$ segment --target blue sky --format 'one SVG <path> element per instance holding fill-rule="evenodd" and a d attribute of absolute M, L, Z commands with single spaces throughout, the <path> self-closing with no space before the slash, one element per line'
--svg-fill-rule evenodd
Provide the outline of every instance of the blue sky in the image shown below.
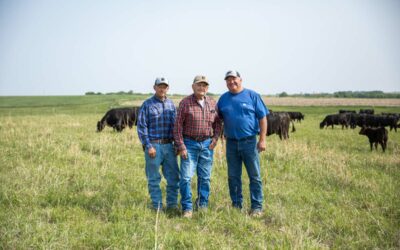
<path fill-rule="evenodd" d="M 88 91 L 103 92 L 130 91 L 147 93 L 153 91 L 152 87 L 156 77 L 164 76 L 170 79 L 170 93 L 190 94 L 193 77 L 198 74 L 209 76 L 211 93 L 222 93 L 226 91 L 224 75 L 227 70 L 236 69 L 242 74 L 244 86 L 263 94 L 274 94 L 282 92 L 297 93 L 331 92 L 343 90 L 369 90 L 400 91 L 400 1 L 396 0 L 268 1 L 249 0 L 245 1 L 157 1 L 153 0 L 143 1 L 80 1 L 76 0 L 44 1 L 0 0 L 0 95 L 80 95 Z"/>

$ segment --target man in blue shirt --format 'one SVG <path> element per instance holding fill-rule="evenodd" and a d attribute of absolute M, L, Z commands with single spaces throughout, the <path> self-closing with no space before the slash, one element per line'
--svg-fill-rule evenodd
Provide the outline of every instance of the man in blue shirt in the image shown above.
<path fill-rule="evenodd" d="M 141 106 L 138 117 L 137 129 L 139 138 L 144 148 L 146 165 L 146 175 L 148 183 L 148 188 L 152 203 L 152 207 L 156 210 L 163 208 L 162 195 L 160 187 L 161 176 L 159 170 L 161 164 L 162 167 L 162 173 L 167 182 L 167 186 L 166 190 L 167 194 L 166 201 L 167 209 L 177 209 L 177 200 L 179 188 L 179 170 L 173 144 L 173 127 L 176 115 L 176 108 L 174 104 L 166 95 L 170 85 L 165 77 L 157 78 L 153 87 L 155 91 L 155 95 L 145 101 Z"/>
<path fill-rule="evenodd" d="M 251 209 L 250 216 L 258 217 L 262 215 L 263 197 L 259 153 L 266 149 L 266 145 L 265 141 L 267 129 L 267 123 L 266 116 L 269 112 L 262 100 L 260 95 L 249 89 L 245 89 L 242 85 L 242 79 L 239 72 L 231 70 L 226 73 L 225 80 L 229 91 L 223 94 L 220 98 L 217 105 L 219 114 L 224 123 L 224 133 L 226 137 L 226 153 L 228 169 L 228 179 L 230 195 L 233 206 L 241 209 L 243 200 L 241 176 L 242 174 L 242 162 L 245 166 L 250 180 Z M 259 141 L 257 142 L 256 134 L 259 134 Z"/>

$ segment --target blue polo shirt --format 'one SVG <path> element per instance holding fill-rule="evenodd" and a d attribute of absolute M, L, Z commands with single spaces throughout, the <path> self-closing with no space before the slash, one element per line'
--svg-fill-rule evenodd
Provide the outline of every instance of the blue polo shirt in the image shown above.
<path fill-rule="evenodd" d="M 260 95 L 254 91 L 249 89 L 244 89 L 239 93 L 235 94 L 228 92 L 224 93 L 220 98 L 217 104 L 220 117 L 223 119 L 224 127 L 224 133 L 227 138 L 236 139 L 240 139 L 258 134 L 260 130 L 259 125 L 259 120 L 266 116 L 269 112 L 268 108 L 265 105 Z"/>

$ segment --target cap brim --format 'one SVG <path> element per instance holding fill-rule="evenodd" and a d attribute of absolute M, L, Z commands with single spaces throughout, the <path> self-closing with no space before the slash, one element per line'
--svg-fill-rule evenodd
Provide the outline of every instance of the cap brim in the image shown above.
<path fill-rule="evenodd" d="M 226 76 L 225 76 L 224 80 L 225 80 L 229 77 L 233 77 L 237 78 L 239 76 L 235 75 L 228 75 Z"/>
<path fill-rule="evenodd" d="M 194 82 L 194 84 L 201 83 L 205 83 L 205 84 L 209 85 L 209 83 L 205 81 L 197 81 L 199 82 Z"/>

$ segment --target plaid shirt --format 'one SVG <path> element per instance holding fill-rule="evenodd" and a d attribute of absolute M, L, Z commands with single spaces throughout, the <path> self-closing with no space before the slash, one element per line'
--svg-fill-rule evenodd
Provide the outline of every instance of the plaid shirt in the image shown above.
<path fill-rule="evenodd" d="M 215 100 L 205 95 L 204 108 L 200 105 L 193 94 L 186 97 L 180 102 L 177 115 L 175 122 L 174 129 L 174 141 L 179 151 L 186 149 L 186 148 L 183 142 L 183 137 L 196 138 L 203 138 L 212 137 L 217 141 L 221 132 L 222 126 L 222 122 L 218 115 L 216 108 L 217 106 Z"/>
<path fill-rule="evenodd" d="M 151 140 L 164 139 L 173 139 L 173 129 L 176 113 L 176 108 L 173 102 L 168 98 L 163 101 L 159 100 L 154 94 L 154 96 L 146 100 L 142 105 L 140 109 L 138 117 L 137 130 L 139 138 L 141 142 L 147 148 L 152 148 Z"/>

